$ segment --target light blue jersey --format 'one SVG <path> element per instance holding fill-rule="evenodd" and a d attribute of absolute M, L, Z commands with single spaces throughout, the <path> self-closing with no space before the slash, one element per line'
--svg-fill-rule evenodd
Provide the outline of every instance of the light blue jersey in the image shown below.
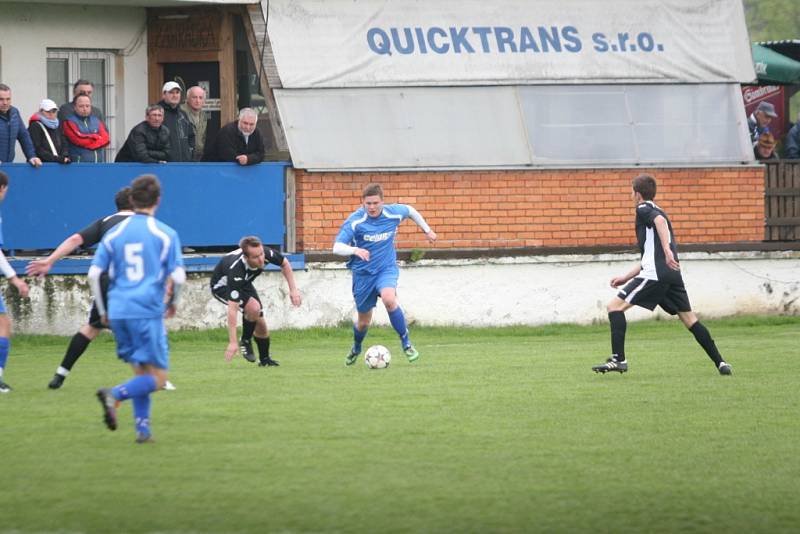
<path fill-rule="evenodd" d="M 92 266 L 109 273 L 110 283 L 107 314 L 110 319 L 142 319 L 163 317 L 166 307 L 164 302 L 165 286 L 168 276 L 183 265 L 180 242 L 177 233 L 171 228 L 151 216 L 140 214 L 135 214 L 122 222 L 105 235 L 93 259 Z"/>
<path fill-rule="evenodd" d="M 396 268 L 397 260 L 395 246 L 395 240 L 397 229 L 404 219 L 409 217 L 409 206 L 402 204 L 385 205 L 379 217 L 369 217 L 365 208 L 362 207 L 350 215 L 341 228 L 335 241 L 369 251 L 371 260 L 365 261 L 354 255 L 350 259 L 347 265 L 354 273 L 365 274 L 375 274 L 390 268 Z"/>

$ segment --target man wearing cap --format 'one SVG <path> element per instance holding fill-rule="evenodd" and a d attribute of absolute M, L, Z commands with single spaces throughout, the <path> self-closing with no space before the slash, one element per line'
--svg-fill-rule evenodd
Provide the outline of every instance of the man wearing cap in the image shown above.
<path fill-rule="evenodd" d="M 15 155 L 15 145 L 18 140 L 28 161 L 33 167 L 39 167 L 42 163 L 36 153 L 28 131 L 25 127 L 18 110 L 11 103 L 11 90 L 9 86 L 0 83 L 0 164 L 13 162 Z"/>
<path fill-rule="evenodd" d="M 43 99 L 39 106 L 39 111 L 30 117 L 28 130 L 37 156 L 44 162 L 64 163 L 70 163 L 68 145 L 63 136 L 58 115 L 58 106 L 52 99 Z"/>
<path fill-rule="evenodd" d="M 778 116 L 772 103 L 762 101 L 748 119 L 748 124 L 751 141 L 755 147 L 761 135 L 770 131 L 769 126 L 773 118 Z"/>
<path fill-rule="evenodd" d="M 162 87 L 162 100 L 158 103 L 164 110 L 164 119 L 163 124 L 170 131 L 170 162 L 189 162 L 193 160 L 193 153 L 195 146 L 195 132 L 193 126 L 185 112 L 180 108 L 181 94 L 181 88 L 179 84 L 173 81 L 169 81 Z"/>

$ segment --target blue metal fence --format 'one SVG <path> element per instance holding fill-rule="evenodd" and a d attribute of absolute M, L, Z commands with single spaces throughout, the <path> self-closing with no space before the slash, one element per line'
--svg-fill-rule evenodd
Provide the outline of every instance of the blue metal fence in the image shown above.
<path fill-rule="evenodd" d="M 36 169 L 26 164 L 5 164 L 0 167 L 11 178 L 11 187 L 2 208 L 4 242 L 3 247 L 12 251 L 53 249 L 65 238 L 97 219 L 115 211 L 114 194 L 141 174 L 156 174 L 162 184 L 162 200 L 156 216 L 177 231 L 184 247 L 234 247 L 243 235 L 258 235 L 265 243 L 284 246 L 286 229 L 284 217 L 286 162 L 271 162 L 244 167 L 234 163 L 195 163 L 137 164 L 133 163 L 56 165 L 48 164 Z"/>

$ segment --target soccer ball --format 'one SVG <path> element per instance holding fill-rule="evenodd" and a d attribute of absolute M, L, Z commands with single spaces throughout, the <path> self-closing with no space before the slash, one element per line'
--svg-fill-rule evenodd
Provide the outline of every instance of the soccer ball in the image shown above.
<path fill-rule="evenodd" d="M 385 346 L 379 345 L 375 345 L 368 348 L 364 357 L 366 366 L 371 369 L 383 369 L 389 366 L 391 359 L 391 353 Z"/>

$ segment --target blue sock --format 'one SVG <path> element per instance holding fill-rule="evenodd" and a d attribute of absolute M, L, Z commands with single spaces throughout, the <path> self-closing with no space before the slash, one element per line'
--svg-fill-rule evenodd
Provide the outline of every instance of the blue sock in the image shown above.
<path fill-rule="evenodd" d="M 112 394 L 115 399 L 122 401 L 137 397 L 148 395 L 156 390 L 156 382 L 155 377 L 149 374 L 138 375 L 124 384 L 121 384 L 112 388 Z"/>
<path fill-rule="evenodd" d="M 410 346 L 409 334 L 402 309 L 399 306 L 388 313 L 391 324 L 400 337 L 402 345 L 404 349 Z"/>
<path fill-rule="evenodd" d="M 368 331 L 368 327 L 361 331 L 358 330 L 356 324 L 354 324 L 353 329 L 354 343 L 353 348 L 356 352 L 360 352 L 362 347 L 362 343 L 366 336 Z"/>
<path fill-rule="evenodd" d="M 133 411 L 135 422 L 135 432 L 150 435 L 150 409 L 151 399 L 149 394 L 132 397 Z"/>
<path fill-rule="evenodd" d="M 4 369 L 6 365 L 7 360 L 10 348 L 10 339 L 6 337 L 0 337 L 0 369 Z"/>

